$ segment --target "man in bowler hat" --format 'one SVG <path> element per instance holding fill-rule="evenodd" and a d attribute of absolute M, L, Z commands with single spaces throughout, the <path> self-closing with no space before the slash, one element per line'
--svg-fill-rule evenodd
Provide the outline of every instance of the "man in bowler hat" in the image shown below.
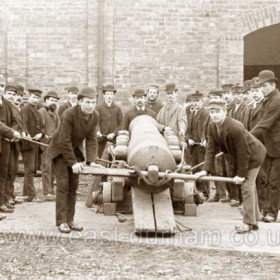
<path fill-rule="evenodd" d="M 267 187 L 267 201 L 264 210 L 264 222 L 274 222 L 277 220 L 280 198 L 280 172 L 279 174 L 280 166 L 280 112 L 280 95 L 278 90 L 276 87 L 276 83 L 278 80 L 273 72 L 269 70 L 264 70 L 259 73 L 258 78 L 264 97 L 262 109 L 263 113 L 262 117 L 253 128 L 250 132 L 259 139 L 263 139 L 267 152 L 266 165 Z"/>

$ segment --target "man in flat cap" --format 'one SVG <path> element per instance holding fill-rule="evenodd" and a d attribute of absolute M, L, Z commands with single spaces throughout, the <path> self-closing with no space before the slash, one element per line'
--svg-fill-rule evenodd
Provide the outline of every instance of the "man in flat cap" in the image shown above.
<path fill-rule="evenodd" d="M 74 221 L 76 198 L 76 193 L 79 182 L 79 173 L 83 168 L 83 161 L 85 161 L 83 153 L 80 149 L 82 142 L 86 139 L 86 161 L 92 166 L 97 166 L 94 162 L 97 156 L 97 129 L 99 120 L 99 116 L 95 109 L 96 103 L 96 94 L 93 88 L 87 87 L 81 90 L 77 97 L 78 101 L 78 105 L 68 109 L 64 113 L 59 127 L 56 131 L 50 144 L 47 149 L 48 155 L 48 159 L 53 161 L 54 168 L 57 182 L 56 205 L 56 224 L 60 232 L 68 233 L 72 230 L 82 231 L 83 227 Z"/>
<path fill-rule="evenodd" d="M 79 89 L 77 87 L 73 86 L 67 88 L 68 96 L 68 101 L 63 104 L 59 106 L 58 110 L 58 114 L 61 119 L 62 115 L 66 109 L 73 107 L 77 105 L 77 96 L 79 92 Z"/>
<path fill-rule="evenodd" d="M 57 113 L 57 103 L 59 99 L 57 92 L 53 91 L 49 91 L 44 97 L 45 106 L 39 110 L 40 115 L 41 114 L 44 131 L 45 137 L 40 141 L 48 145 L 51 140 L 54 133 L 58 127 L 60 123 L 60 119 Z M 55 198 L 54 193 L 54 173 L 51 162 L 46 159 L 46 147 L 40 145 L 41 152 L 42 152 L 41 156 L 42 164 L 42 177 L 43 195 L 45 200 L 52 200 Z"/>
<path fill-rule="evenodd" d="M 113 85 L 107 85 L 103 87 L 103 95 L 104 99 L 102 103 L 96 107 L 96 110 L 99 114 L 99 127 L 97 132 L 98 140 L 98 154 L 99 158 L 101 158 L 105 147 L 108 140 L 109 141 L 114 143 L 119 130 L 121 130 L 123 119 L 123 115 L 120 107 L 115 104 L 115 98 L 116 90 Z"/>
<path fill-rule="evenodd" d="M 158 114 L 159 110 L 164 106 L 162 103 L 157 100 L 159 95 L 159 87 L 156 85 L 151 85 L 148 87 L 147 94 L 147 100 L 145 104 L 148 108 L 152 110 L 157 114 Z"/>
<path fill-rule="evenodd" d="M 42 139 L 44 135 L 42 118 L 40 113 L 38 111 L 38 104 L 41 97 L 42 91 L 35 89 L 29 89 L 28 103 L 23 106 L 21 110 L 21 114 L 23 119 L 24 124 L 27 130 L 27 133 L 31 136 L 33 140 L 38 141 Z M 22 141 L 22 152 L 25 172 L 24 176 L 23 195 L 28 196 L 27 201 L 30 202 L 33 200 L 36 195 L 36 191 L 34 183 L 34 178 L 38 165 L 39 149 L 38 145 L 26 141 Z"/>
<path fill-rule="evenodd" d="M 266 165 L 267 187 L 267 200 L 264 212 L 264 222 L 274 222 L 277 220 L 280 198 L 280 144 L 279 146 L 280 138 L 280 95 L 276 85 L 277 79 L 273 71 L 267 70 L 263 70 L 258 75 L 259 83 L 265 98 L 263 102 L 262 113 L 262 117 L 253 128 L 251 132 L 254 136 L 261 140 L 262 138 L 267 151 Z"/>
<path fill-rule="evenodd" d="M 163 129 L 166 130 L 170 129 L 176 132 L 177 136 L 181 135 L 181 141 L 184 141 L 183 137 L 184 137 L 186 132 L 187 126 L 187 118 L 185 109 L 182 105 L 177 102 L 178 95 L 176 86 L 174 83 L 170 83 L 166 85 L 167 103 L 159 112 L 157 116 L 157 120 Z"/>
<path fill-rule="evenodd" d="M 6 85 L 4 89 L 4 93 L 0 97 L 0 158 L 0 212 L 7 213 L 12 213 L 14 208 L 15 207 L 9 204 L 9 198 L 6 187 L 7 174 L 8 170 L 8 166 L 10 158 L 11 144 L 6 138 L 12 139 L 13 138 L 20 138 L 21 136 L 19 132 L 17 132 L 18 125 L 15 117 L 13 113 L 11 101 L 12 99 L 9 101 L 3 96 L 6 95 L 6 97 L 13 96 L 16 94 L 17 90 L 16 86 L 12 85 Z"/>
<path fill-rule="evenodd" d="M 215 172 L 215 156 L 218 148 L 231 157 L 234 167 L 235 175 L 233 179 L 234 183 L 241 186 L 244 201 L 243 202 L 243 224 L 240 226 L 236 226 L 237 233 L 243 234 L 258 229 L 258 221 L 260 217 L 259 212 L 256 190 L 256 184 L 255 182 L 260 168 L 265 158 L 266 150 L 264 146 L 259 140 L 246 130 L 240 122 L 226 116 L 227 114 L 226 102 L 222 100 L 209 102 L 209 112 L 211 120 L 209 125 L 205 161 L 203 170 L 195 174 L 198 178 Z"/>
<path fill-rule="evenodd" d="M 136 117 L 140 115 L 148 115 L 156 119 L 156 113 L 150 109 L 145 105 L 146 99 L 146 95 L 143 89 L 136 89 L 132 95 L 134 99 L 134 106 L 129 109 L 124 115 L 123 123 L 122 128 L 124 130 L 129 130 L 129 126 L 131 121 Z"/>
<path fill-rule="evenodd" d="M 190 113 L 186 135 L 186 140 L 191 156 L 191 165 L 194 166 L 204 161 L 206 143 L 207 129 L 209 121 L 209 112 L 203 107 L 204 97 L 202 93 L 196 92 L 191 95 L 190 98 L 191 106 Z M 209 182 L 197 182 L 197 187 L 199 191 L 203 193 L 205 200 L 209 198 L 210 193 Z"/>

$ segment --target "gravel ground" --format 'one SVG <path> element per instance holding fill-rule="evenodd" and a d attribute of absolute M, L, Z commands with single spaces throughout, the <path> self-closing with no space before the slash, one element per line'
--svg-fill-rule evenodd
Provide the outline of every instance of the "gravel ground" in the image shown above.
<path fill-rule="evenodd" d="M 76 240 L 70 241 L 65 239 L 55 240 L 25 240 L 16 234 L 5 239 L 0 233 L 0 260 L 1 266 L 0 279 L 172 279 L 279 279 L 280 267 L 280 257 L 271 255 L 243 253 L 226 251 L 190 249 L 181 247 L 140 245 L 93 240 L 89 241 Z"/>

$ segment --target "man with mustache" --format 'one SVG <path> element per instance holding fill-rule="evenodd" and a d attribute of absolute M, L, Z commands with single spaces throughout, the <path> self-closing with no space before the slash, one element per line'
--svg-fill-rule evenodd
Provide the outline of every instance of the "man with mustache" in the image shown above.
<path fill-rule="evenodd" d="M 45 107 L 41 108 L 38 112 L 41 114 L 45 135 L 44 139 L 41 141 L 47 144 L 49 143 L 55 131 L 58 127 L 60 123 L 60 119 L 57 112 L 57 107 L 56 103 L 57 103 L 59 99 L 58 94 L 54 91 L 49 91 L 44 97 Z M 46 147 L 40 146 L 42 152 L 41 156 L 42 162 L 42 181 L 44 200 L 54 200 L 54 184 L 53 186 L 54 178 L 54 173 L 52 169 L 52 163 L 47 163 L 46 158 Z"/>

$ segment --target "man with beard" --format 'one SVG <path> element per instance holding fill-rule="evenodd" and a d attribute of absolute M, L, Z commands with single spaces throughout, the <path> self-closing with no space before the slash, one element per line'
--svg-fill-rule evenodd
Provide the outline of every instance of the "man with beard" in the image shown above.
<path fill-rule="evenodd" d="M 71 230 L 82 231 L 83 227 L 74 221 L 76 198 L 76 194 L 79 182 L 79 173 L 83 168 L 83 162 L 85 159 L 80 147 L 83 141 L 86 140 L 86 161 L 92 166 L 99 166 L 94 163 L 97 156 L 97 128 L 99 120 L 99 114 L 95 111 L 96 101 L 96 93 L 92 88 L 86 87 L 81 90 L 77 97 L 78 105 L 65 111 L 60 125 L 53 136 L 53 138 L 47 150 L 48 154 L 48 159 L 53 161 L 57 183 L 56 204 L 56 224 L 60 232 L 69 234 Z"/>
<path fill-rule="evenodd" d="M 145 105 L 152 110 L 157 114 L 164 105 L 161 102 L 157 101 L 159 93 L 159 87 L 155 85 L 150 85 L 147 92 L 147 100 L 145 104 Z"/>
<path fill-rule="evenodd" d="M 277 219 L 279 207 L 280 195 L 280 176 L 279 172 L 280 168 L 280 144 L 279 146 L 280 138 L 280 95 L 278 90 L 276 87 L 276 83 L 278 80 L 273 72 L 269 70 L 263 70 L 258 74 L 259 82 L 264 96 L 262 112 L 263 110 L 263 115 L 250 132 L 259 139 L 263 139 L 267 152 L 266 162 L 267 190 L 267 201 L 264 210 L 264 222 L 275 222 Z"/>
<path fill-rule="evenodd" d="M 181 143 L 185 141 L 185 135 L 187 127 L 187 120 L 186 111 L 184 107 L 180 104 L 177 102 L 178 94 L 176 86 L 174 83 L 170 83 L 166 85 L 167 103 L 159 112 L 157 116 L 157 119 L 160 125 L 160 130 L 172 130 L 177 134 L 175 135 L 180 136 Z"/>
<path fill-rule="evenodd" d="M 62 115 L 66 109 L 73 107 L 77 105 L 77 94 L 79 93 L 79 89 L 77 87 L 73 86 L 68 88 L 68 101 L 65 103 L 59 106 L 58 110 L 58 114 L 61 119 Z"/>
<path fill-rule="evenodd" d="M 205 161 L 203 171 L 196 173 L 197 178 L 215 172 L 215 157 L 217 149 L 218 148 L 231 157 L 234 167 L 234 176 L 233 180 L 236 185 L 241 185 L 242 194 L 244 199 L 243 204 L 243 224 L 240 226 L 236 226 L 237 233 L 243 234 L 258 229 L 258 221 L 260 217 L 259 212 L 256 190 L 256 185 L 255 181 L 262 163 L 264 160 L 266 154 L 266 150 L 262 143 L 244 128 L 244 126 L 239 122 L 231 118 L 226 117 L 227 113 L 226 104 L 223 100 L 209 102 L 209 112 L 211 120 L 208 130 L 208 135 Z"/>
<path fill-rule="evenodd" d="M 21 110 L 21 114 L 23 119 L 24 124 L 27 130 L 27 133 L 31 136 L 34 141 L 39 141 L 44 137 L 42 119 L 41 115 L 38 111 L 37 107 L 42 93 L 42 91 L 37 89 L 29 89 L 28 103 L 24 105 Z M 39 146 L 36 144 L 31 143 L 26 141 L 22 141 L 22 152 L 25 172 L 24 177 L 23 195 L 28 197 L 26 201 L 31 202 L 36 195 L 36 189 L 34 183 L 34 177 L 38 166 Z"/>
<path fill-rule="evenodd" d="M 123 130 L 129 130 L 129 126 L 132 120 L 136 117 L 140 115 L 148 115 L 156 119 L 156 113 L 150 109 L 145 106 L 146 96 L 146 95 L 143 89 L 136 89 L 132 95 L 134 100 L 134 106 L 127 111 L 124 115 L 123 124 L 122 126 Z"/>
<path fill-rule="evenodd" d="M 48 144 L 50 141 L 54 133 L 60 124 L 60 120 L 58 115 L 56 111 L 57 107 L 56 103 L 57 103 L 59 99 L 58 94 L 54 91 L 49 91 L 44 97 L 45 107 L 41 108 L 38 112 L 41 114 L 42 120 L 45 136 L 42 142 Z M 46 158 L 46 147 L 40 146 L 42 152 L 41 156 L 42 164 L 42 177 L 43 195 L 45 200 L 54 200 L 54 172 L 51 164 Z"/>
<path fill-rule="evenodd" d="M 98 154 L 99 158 L 101 158 L 105 147 L 108 140 L 109 141 L 114 143 L 119 130 L 121 129 L 123 119 L 123 115 L 120 107 L 113 103 L 115 99 L 116 90 L 113 85 L 106 85 L 103 89 L 103 95 L 104 99 L 103 103 L 97 106 L 96 110 L 99 114 L 99 128 L 97 132 L 98 140 Z"/>

